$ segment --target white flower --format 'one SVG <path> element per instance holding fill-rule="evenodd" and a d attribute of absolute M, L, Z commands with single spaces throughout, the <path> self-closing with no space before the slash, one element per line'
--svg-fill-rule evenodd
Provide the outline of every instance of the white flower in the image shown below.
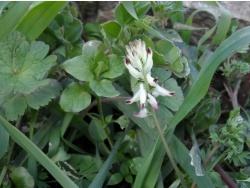
<path fill-rule="evenodd" d="M 165 96 L 173 96 L 176 92 L 169 91 L 162 87 L 157 84 L 159 78 L 153 78 L 151 75 L 151 70 L 153 66 L 153 58 L 152 60 L 153 54 L 151 48 L 146 48 L 145 42 L 140 39 L 130 42 L 128 46 L 126 46 L 126 54 L 127 58 L 125 58 L 124 62 L 130 74 L 135 78 L 139 80 L 140 84 L 138 91 L 134 93 L 133 97 L 130 99 L 125 101 L 127 105 L 135 102 L 140 101 L 140 111 L 134 113 L 134 116 L 141 118 L 144 118 L 148 116 L 148 111 L 146 107 L 147 101 L 155 109 L 159 108 L 157 101 L 155 97 L 160 96 L 158 95 Z M 147 87 L 148 91 L 145 89 Z"/>
<path fill-rule="evenodd" d="M 138 71 L 138 70 L 133 67 L 128 59 L 125 59 L 125 65 L 126 67 L 129 71 L 132 76 L 138 79 L 140 78 L 144 78 L 143 77 L 142 73 Z"/>
<path fill-rule="evenodd" d="M 158 109 L 158 107 L 159 109 L 158 104 L 156 100 L 155 97 L 154 97 L 150 94 L 148 92 L 148 99 L 149 97 L 148 101 L 152 106 L 154 109 Z"/>
<path fill-rule="evenodd" d="M 175 92 L 166 90 L 166 89 L 162 87 L 157 84 L 155 87 L 155 88 L 152 93 L 155 97 L 160 96 L 158 95 L 165 96 L 172 96 L 176 93 Z"/>
<path fill-rule="evenodd" d="M 148 116 L 148 112 L 147 108 L 144 108 L 139 111 L 141 112 L 134 112 L 133 116 L 134 115 L 136 117 L 140 118 L 144 118 Z"/>

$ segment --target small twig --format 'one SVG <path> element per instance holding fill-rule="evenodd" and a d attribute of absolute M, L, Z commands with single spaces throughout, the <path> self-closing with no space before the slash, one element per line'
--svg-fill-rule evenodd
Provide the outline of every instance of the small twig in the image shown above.
<path fill-rule="evenodd" d="M 219 173 L 222 179 L 226 185 L 230 188 L 236 188 L 238 187 L 224 170 L 217 164 L 214 168 L 215 171 Z"/>

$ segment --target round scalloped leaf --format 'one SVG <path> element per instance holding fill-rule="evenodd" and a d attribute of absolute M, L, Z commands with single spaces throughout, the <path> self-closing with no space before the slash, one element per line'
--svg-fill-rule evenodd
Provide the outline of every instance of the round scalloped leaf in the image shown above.
<path fill-rule="evenodd" d="M 115 90 L 114 86 L 113 86 L 111 81 L 104 79 L 100 81 L 94 80 L 91 81 L 90 84 L 91 89 L 99 96 L 108 97 L 114 97 L 119 95 L 120 94 L 119 92 Z"/>
<path fill-rule="evenodd" d="M 0 88 L 1 86 L 0 95 L 0 112 L 7 120 L 16 120 L 19 115 L 23 115 L 27 106 L 37 109 L 41 106 L 47 105 L 50 100 L 58 95 L 61 88 L 60 84 L 54 80 L 50 79 L 43 80 L 43 79 L 56 60 L 56 56 L 53 55 L 46 57 L 50 47 L 42 42 L 37 42 L 35 41 L 31 43 L 27 42 L 23 34 L 15 31 L 0 42 Z"/>
<path fill-rule="evenodd" d="M 66 87 L 66 88 L 63 92 L 60 99 L 60 105 L 64 111 L 69 112 L 79 112 L 86 108 L 90 105 L 91 99 L 91 95 L 84 90 L 83 86 L 75 82 L 72 83 Z"/>
<path fill-rule="evenodd" d="M 78 56 L 74 58 L 68 60 L 62 64 L 62 66 L 65 70 L 67 72 L 77 79 L 83 81 L 89 81 L 93 79 L 94 77 L 94 76 L 91 70 L 91 66 L 94 62 L 94 59 L 89 56 L 81 55 L 83 56 Z"/>

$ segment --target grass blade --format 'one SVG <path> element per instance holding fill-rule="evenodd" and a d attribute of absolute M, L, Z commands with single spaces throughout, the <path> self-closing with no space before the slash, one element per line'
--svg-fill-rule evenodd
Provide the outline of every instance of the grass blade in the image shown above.
<path fill-rule="evenodd" d="M 6 130 L 14 141 L 30 154 L 32 156 L 45 168 L 49 171 L 49 172 L 63 187 L 68 188 L 77 188 L 77 186 L 61 169 L 44 154 L 39 148 L 22 133 L 17 129 L 13 126 L 1 116 L 0 117 L 0 123 Z"/>
<path fill-rule="evenodd" d="M 58 13 L 59 10 L 68 2 L 42 2 L 33 8 L 29 11 L 18 25 L 16 29 L 26 35 L 27 38 L 31 41 L 35 40 L 44 30 L 50 23 Z"/>
<path fill-rule="evenodd" d="M 1 40 L 6 36 L 13 31 L 18 24 L 26 13 L 29 7 L 32 3 L 33 2 L 12 2 L 15 4 L 1 16 L 0 21 L 1 28 L 0 31 L 0 40 Z"/>

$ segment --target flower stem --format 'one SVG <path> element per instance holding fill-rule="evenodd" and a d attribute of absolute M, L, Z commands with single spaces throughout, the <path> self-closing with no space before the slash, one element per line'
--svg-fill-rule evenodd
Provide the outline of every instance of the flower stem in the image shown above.
<path fill-rule="evenodd" d="M 173 167 L 181 181 L 182 184 L 184 188 L 187 188 L 187 186 L 183 177 L 182 174 L 177 166 L 177 165 L 172 155 L 167 143 L 165 139 L 162 131 L 158 120 L 156 115 L 155 110 L 152 105 L 151 107 L 151 112 L 153 116 L 156 128 L 158 132 L 165 149 L 167 155 Z M 150 93 L 150 90 L 145 74 L 144 77 L 145 88 L 148 93 Z"/>
<path fill-rule="evenodd" d="M 154 108 L 151 105 L 151 112 L 153 116 L 157 130 L 160 136 L 162 142 L 164 146 L 166 152 L 171 163 L 177 174 L 180 179 L 183 186 L 184 187 L 186 188 L 187 186 L 183 177 L 182 174 L 177 166 L 175 161 L 173 157 L 166 141 L 163 134 L 161 129 L 157 118 L 156 115 Z"/>
<path fill-rule="evenodd" d="M 98 110 L 100 117 L 100 119 L 103 125 L 104 125 L 105 122 L 103 114 L 102 105 L 101 98 L 99 97 L 97 97 L 97 104 Z M 112 149 L 114 146 L 114 145 L 110 137 L 107 127 L 105 127 L 104 130 L 108 141 Z"/>

